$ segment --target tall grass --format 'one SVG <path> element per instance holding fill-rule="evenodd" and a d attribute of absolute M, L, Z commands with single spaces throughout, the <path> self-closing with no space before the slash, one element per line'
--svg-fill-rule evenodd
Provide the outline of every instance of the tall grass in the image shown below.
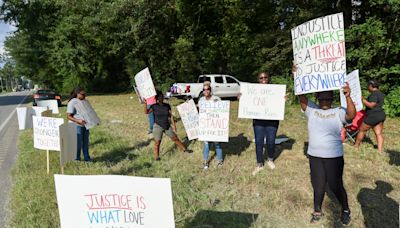
<path fill-rule="evenodd" d="M 306 121 L 298 106 L 286 106 L 285 120 L 280 123 L 278 135 L 287 137 L 291 140 L 278 146 L 276 153 L 276 169 L 272 171 L 266 168 L 255 177 L 251 175 L 256 163 L 251 121 L 237 118 L 238 103 L 234 100 L 231 104 L 230 125 L 230 142 L 222 144 L 225 162 L 222 168 L 216 168 L 216 158 L 213 153 L 210 169 L 204 172 L 202 168 L 202 142 L 185 140 L 185 133 L 181 122 L 178 123 L 178 135 L 195 153 L 183 155 L 166 136 L 163 140 L 161 147 L 161 162 L 153 161 L 153 150 L 154 142 L 147 137 L 147 120 L 142 108 L 133 94 L 120 94 L 118 95 L 101 95 L 88 97 L 102 120 L 102 125 L 90 131 L 90 153 L 96 162 L 91 163 L 79 162 L 70 162 L 65 168 L 65 174 L 112 174 L 171 178 L 172 184 L 175 219 L 177 227 L 308 227 L 311 213 L 313 209 L 313 196 L 310 182 L 308 161 L 305 155 L 307 138 Z M 358 151 L 345 144 L 345 164 L 344 180 L 353 217 L 352 226 L 357 227 L 380 225 L 380 227 L 393 227 L 398 225 L 398 204 L 400 197 L 400 119 L 388 119 L 385 123 L 385 143 L 386 155 L 379 155 L 374 147 L 375 141 L 373 133 L 368 134 L 372 139 L 364 142 Z M 46 152 L 33 149 L 32 130 L 22 132 L 19 142 L 19 157 L 13 172 L 13 184 L 10 204 L 13 214 L 9 223 L 9 227 L 58 227 L 59 223 L 53 176 L 46 174 Z M 323 207 L 326 217 L 315 226 L 339 226 L 340 207 L 332 195 L 328 194 L 325 198 Z M 51 173 L 59 173 L 58 155 L 55 151 L 51 156 Z M 171 104 L 175 107 L 180 102 L 172 99 Z M 65 114 L 65 107 L 59 111 Z M 174 107 L 175 117 L 179 116 Z"/>

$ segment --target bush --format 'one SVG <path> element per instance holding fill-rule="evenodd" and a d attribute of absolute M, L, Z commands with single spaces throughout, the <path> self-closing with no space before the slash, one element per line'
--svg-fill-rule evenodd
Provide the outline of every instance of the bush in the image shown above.
<path fill-rule="evenodd" d="M 400 116 L 400 86 L 398 87 L 397 87 L 393 90 L 386 96 L 384 106 L 385 112 L 388 116 L 392 117 L 396 117 Z"/>

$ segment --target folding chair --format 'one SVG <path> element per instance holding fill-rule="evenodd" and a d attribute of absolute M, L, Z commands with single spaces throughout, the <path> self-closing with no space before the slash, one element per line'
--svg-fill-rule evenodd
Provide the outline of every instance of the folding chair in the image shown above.
<path fill-rule="evenodd" d="M 345 125 L 342 130 L 342 140 L 343 144 L 346 140 L 349 140 L 355 143 L 355 138 L 359 131 L 359 129 L 365 117 L 366 112 L 365 110 L 361 110 L 356 113 L 356 115 L 351 124 Z"/>

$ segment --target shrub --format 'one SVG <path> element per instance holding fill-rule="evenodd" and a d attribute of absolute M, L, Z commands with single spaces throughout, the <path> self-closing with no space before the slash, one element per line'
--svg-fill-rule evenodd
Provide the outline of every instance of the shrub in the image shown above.
<path fill-rule="evenodd" d="M 393 90 L 386 96 L 384 106 L 385 112 L 388 116 L 392 117 L 396 117 L 400 116 L 400 86 L 398 87 L 397 87 Z"/>

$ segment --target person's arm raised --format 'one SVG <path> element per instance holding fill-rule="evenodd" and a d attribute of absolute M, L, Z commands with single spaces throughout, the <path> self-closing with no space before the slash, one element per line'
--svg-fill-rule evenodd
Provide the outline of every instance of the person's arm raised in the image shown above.
<path fill-rule="evenodd" d="M 356 115 L 356 109 L 354 103 L 351 98 L 350 93 L 351 95 L 351 90 L 347 82 L 343 88 L 343 92 L 346 98 L 347 108 L 346 114 L 345 116 L 346 120 L 350 121 L 353 120 Z"/>

